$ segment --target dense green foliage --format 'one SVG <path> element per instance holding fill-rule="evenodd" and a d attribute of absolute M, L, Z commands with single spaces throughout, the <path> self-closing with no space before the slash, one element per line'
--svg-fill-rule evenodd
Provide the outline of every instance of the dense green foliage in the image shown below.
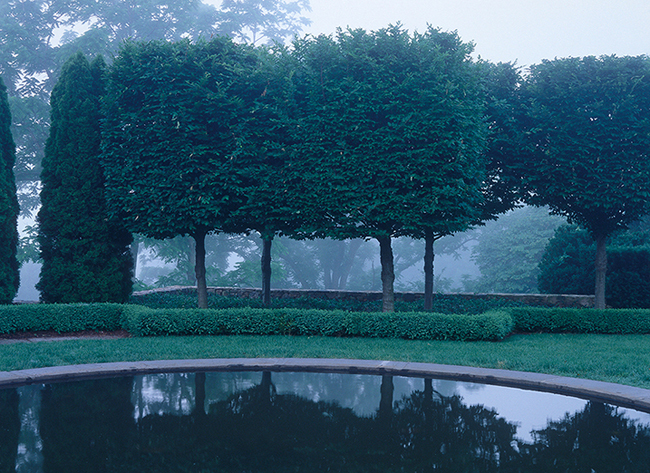
<path fill-rule="evenodd" d="M 457 35 L 430 28 L 423 34 L 410 35 L 398 25 L 370 33 L 360 30 L 338 31 L 336 36 L 307 37 L 293 43 L 295 119 L 300 136 L 293 148 L 296 158 L 291 164 L 303 177 L 294 193 L 303 197 L 307 209 L 317 208 L 322 218 L 315 223 L 318 235 L 336 238 L 376 238 L 380 244 L 385 311 L 391 311 L 394 276 L 391 238 L 403 235 L 421 238 L 460 231 L 480 218 L 484 196 L 482 190 L 485 174 L 484 148 L 487 130 L 479 68 L 470 60 L 471 45 L 462 42 Z"/>
<path fill-rule="evenodd" d="M 19 211 L 13 168 L 15 160 L 15 144 L 10 130 L 11 122 L 11 115 L 7 95 L 7 91 L 3 81 L 0 76 L 0 304 L 5 304 L 12 301 L 17 291 L 19 284 L 19 266 L 17 258 L 18 237 L 17 222 Z"/>
<path fill-rule="evenodd" d="M 139 305 L 97 304 L 29 304 L 0 306 L 0 333 L 51 330 L 62 333 L 90 330 L 117 330 L 124 329 L 136 336 L 177 335 L 225 335 L 250 334 L 261 335 L 278 334 L 334 336 L 379 337 L 417 339 L 477 340 L 498 340 L 509 334 L 512 328 L 512 318 L 504 311 L 491 311 L 474 315 L 401 312 L 387 314 L 380 312 L 355 312 L 342 310 L 283 308 L 268 309 L 247 307 L 203 310 L 189 309 L 151 308 Z"/>
<path fill-rule="evenodd" d="M 109 303 L 101 303 L 85 304 L 80 303 L 76 304 L 34 304 L 0 305 L 0 333 L 12 333 L 30 331 L 55 331 L 61 333 L 90 330 L 101 331 L 112 331 L 122 329 L 125 305 Z"/>
<path fill-rule="evenodd" d="M 367 313 L 298 309 L 253 309 L 249 308 L 212 310 L 186 309 L 152 309 L 130 305 L 126 312 L 126 329 L 131 333 L 138 336 L 179 335 L 235 335 L 250 334 L 265 335 L 278 334 L 334 336 L 383 337 L 389 338 L 457 340 L 499 340 L 511 332 L 512 320 L 506 312 L 491 312 L 479 315 L 452 315 L 429 313 Z"/>
<path fill-rule="evenodd" d="M 522 307 L 508 309 L 514 320 L 514 330 L 522 332 L 564 333 L 634 334 L 650 334 L 650 310 L 644 309 L 581 309 L 559 308 L 543 308 Z"/>
<path fill-rule="evenodd" d="M 0 306 L 0 333 L 51 330 L 62 333 L 88 330 L 107 331 L 124 329 L 136 336 L 183 335 L 239 335 L 244 334 L 267 335 L 306 335 L 352 337 L 376 337 L 448 340 L 500 340 L 513 332 L 540 333 L 650 334 L 650 311 L 646 309 L 583 309 L 543 308 L 523 306 L 498 308 L 494 305 L 483 312 L 420 312 L 405 310 L 391 313 L 325 308 L 278 307 L 273 309 L 247 306 L 218 308 L 205 310 L 163 307 L 150 302 L 150 307 L 138 304 L 36 304 Z"/>
<path fill-rule="evenodd" d="M 172 43 L 157 42 L 125 44 L 112 66 L 107 97 L 106 124 L 103 130 L 102 159 L 106 174 L 109 201 L 114 214 L 123 219 L 130 231 L 154 238 L 167 238 L 179 235 L 191 235 L 196 242 L 196 274 L 199 287 L 199 305 L 203 307 L 205 296 L 205 235 L 214 231 L 245 230 L 234 222 L 231 215 L 246 202 L 245 183 L 247 154 L 240 152 L 248 135 L 242 130 L 251 112 L 254 99 L 263 94 L 265 86 L 254 73 L 259 58 L 253 49 L 221 37 L 208 42 L 191 43 L 187 41 Z"/>
<path fill-rule="evenodd" d="M 545 293 L 572 294 L 594 294 L 593 280 L 595 245 L 587 232 L 575 226 L 562 226 L 557 229 L 554 237 L 549 241 L 540 265 L 539 286 L 541 291 Z M 616 308 L 650 308 L 650 250 L 647 231 L 636 230 L 618 234 L 610 239 L 608 254 L 607 289 L 607 305 Z"/>
<path fill-rule="evenodd" d="M 540 272 L 538 278 L 538 286 L 541 293 L 576 294 L 594 294 L 594 266 L 595 244 L 586 230 L 579 229 L 576 225 L 564 225 L 557 228 L 553 237 L 549 241 L 539 264 Z"/>
<path fill-rule="evenodd" d="M 63 64 L 71 54 L 81 51 L 90 56 L 103 55 L 107 57 L 114 55 L 121 43 L 127 39 L 147 41 L 154 40 L 178 41 L 188 37 L 194 39 L 223 35 L 243 39 L 263 41 L 284 40 L 298 33 L 308 22 L 303 13 L 310 10 L 309 0 L 267 0 L 225 1 L 218 7 L 201 0 L 143 0 L 136 2 L 109 0 L 81 1 L 55 0 L 45 2 L 8 0 L 0 3 L 0 43 L 4 46 L 0 52 L 0 73 L 7 82 L 15 124 L 13 130 L 18 147 L 16 175 L 25 212 L 38 206 L 38 181 L 49 122 L 49 95 L 59 76 Z"/>
<path fill-rule="evenodd" d="M 608 305 L 617 308 L 650 308 L 650 246 L 641 246 L 637 247 L 610 247 L 608 254 L 609 263 L 608 268 L 607 284 L 608 292 L 607 297 Z"/>
<path fill-rule="evenodd" d="M 100 128 L 100 101 L 104 87 L 104 61 L 100 58 L 89 64 L 84 55 L 80 53 L 71 58 L 65 65 L 60 78 L 52 93 L 52 124 L 43 162 L 41 199 L 42 206 L 38 214 L 38 240 L 43 263 L 38 287 L 43 302 L 125 302 L 131 292 L 132 262 L 129 247 L 131 236 L 119 220 L 109 218 L 105 198 L 104 175 L 99 159 L 101 135 Z"/>
<path fill-rule="evenodd" d="M 647 56 L 631 57 L 604 56 L 599 58 L 592 57 L 560 59 L 533 66 L 522 87 L 523 122 L 528 138 L 527 152 L 513 156 L 510 167 L 519 178 L 523 195 L 530 204 L 548 205 L 553 212 L 567 217 L 570 223 L 575 223 L 589 231 L 597 244 L 595 280 L 596 307 L 605 308 L 606 240 L 611 234 L 644 216 L 650 209 L 650 61 Z"/>

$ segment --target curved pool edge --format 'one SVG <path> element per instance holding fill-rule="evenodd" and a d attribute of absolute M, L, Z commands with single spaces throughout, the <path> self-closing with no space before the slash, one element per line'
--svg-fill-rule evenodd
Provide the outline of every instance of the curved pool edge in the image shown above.
<path fill-rule="evenodd" d="M 220 358 L 213 359 L 165 360 L 103 363 L 61 366 L 0 372 L 0 389 L 29 384 L 40 384 L 88 379 L 166 372 L 237 371 L 266 371 L 285 372 L 289 371 L 387 375 L 442 379 L 496 385 L 559 394 L 608 403 L 650 413 L 650 390 L 620 384 L 546 374 L 496 369 L 426 363 L 344 359 L 270 358 Z"/>

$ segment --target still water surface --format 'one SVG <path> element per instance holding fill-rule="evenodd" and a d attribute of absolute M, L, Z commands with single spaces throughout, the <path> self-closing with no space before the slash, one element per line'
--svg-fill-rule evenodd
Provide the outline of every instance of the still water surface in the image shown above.
<path fill-rule="evenodd" d="M 294 373 L 216 372 L 212 373 L 172 373 L 21 387 L 0 391 L 0 472 L 318 472 L 322 471 L 363 472 L 650 472 L 650 415 L 631 410 L 559 395 L 470 383 L 402 377 L 320 373 Z"/>

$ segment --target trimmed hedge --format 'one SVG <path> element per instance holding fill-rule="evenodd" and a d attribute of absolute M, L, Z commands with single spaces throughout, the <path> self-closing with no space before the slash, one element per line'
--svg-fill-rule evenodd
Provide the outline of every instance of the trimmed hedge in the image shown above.
<path fill-rule="evenodd" d="M 73 304 L 36 304 L 0 305 L 0 333 L 12 333 L 26 331 L 47 331 L 52 330 L 60 333 L 75 332 L 87 330 L 100 331 L 112 331 L 122 329 L 124 324 L 124 310 L 126 306 L 114 303 L 94 303 L 88 304 L 77 303 Z"/>
<path fill-rule="evenodd" d="M 126 330 L 137 336 L 181 335 L 276 334 L 333 336 L 347 336 L 444 340 L 501 340 L 511 332 L 513 325 L 510 315 L 503 311 L 494 311 L 478 315 L 453 315 L 429 313 L 358 313 L 343 311 L 305 310 L 297 309 L 265 309 L 243 308 L 213 310 L 209 309 L 153 309 L 132 305 L 126 309 Z"/>
<path fill-rule="evenodd" d="M 593 309 L 547 308 L 529 308 L 515 308 L 507 309 L 513 318 L 515 331 L 527 333 L 535 332 L 552 333 L 589 333 L 612 334 L 650 334 L 650 310 L 644 309 L 607 309 L 603 310 Z"/>
<path fill-rule="evenodd" d="M 0 305 L 0 333 L 51 330 L 63 333 L 88 330 L 109 331 L 124 329 L 136 336 L 185 335 L 270 334 L 419 339 L 424 340 L 501 340 L 513 332 L 632 334 L 650 334 L 650 309 L 611 309 L 607 310 L 523 307 L 494 310 L 474 315 L 413 312 L 352 312 L 341 310 L 302 309 L 288 308 L 265 309 L 255 308 L 201 309 L 153 309 L 139 305 L 126 305 L 106 303 L 89 304 L 46 304 Z"/>

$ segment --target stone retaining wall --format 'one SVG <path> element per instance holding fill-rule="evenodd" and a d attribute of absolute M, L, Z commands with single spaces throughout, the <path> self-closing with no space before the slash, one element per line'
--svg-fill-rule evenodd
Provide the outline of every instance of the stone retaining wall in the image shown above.
<path fill-rule="evenodd" d="M 469 300 L 474 299 L 503 299 L 521 302 L 525 304 L 538 306 L 555 307 L 594 308 L 595 297 L 586 295 L 540 294 L 499 294 L 495 293 L 489 294 L 454 293 L 452 294 L 438 294 L 439 297 L 449 297 Z M 314 290 L 292 289 L 276 289 L 271 291 L 272 298 L 299 298 L 306 297 L 310 298 L 329 299 L 351 300 L 364 302 L 381 300 L 382 294 L 378 291 L 366 291 Z M 261 289 L 255 288 L 240 288 L 208 287 L 208 293 L 232 297 L 261 299 Z M 197 287 L 174 286 L 164 288 L 134 292 L 134 296 L 165 292 L 179 293 L 186 292 L 195 293 Z M 395 292 L 395 299 L 410 302 L 424 299 L 424 293 L 408 292 L 401 293 Z"/>

